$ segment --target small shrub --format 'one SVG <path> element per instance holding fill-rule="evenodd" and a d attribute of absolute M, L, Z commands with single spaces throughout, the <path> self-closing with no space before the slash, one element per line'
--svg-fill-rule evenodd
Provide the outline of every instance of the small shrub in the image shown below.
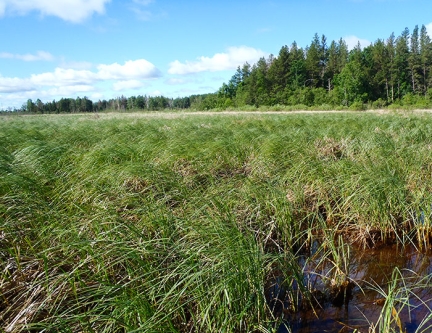
<path fill-rule="evenodd" d="M 372 104 L 372 108 L 375 109 L 380 109 L 384 108 L 387 104 L 383 99 L 379 98 L 379 99 L 373 102 Z"/>
<path fill-rule="evenodd" d="M 353 111 L 362 111 L 366 110 L 366 109 L 365 105 L 361 102 L 358 101 L 354 102 L 350 105 L 349 109 Z"/>

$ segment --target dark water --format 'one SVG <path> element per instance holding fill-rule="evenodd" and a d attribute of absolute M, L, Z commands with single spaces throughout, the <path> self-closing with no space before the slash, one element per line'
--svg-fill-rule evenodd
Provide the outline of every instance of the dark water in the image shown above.
<path fill-rule="evenodd" d="M 397 316 L 405 333 L 420 332 L 432 332 L 432 284 L 425 282 L 425 278 L 432 274 L 432 253 L 420 253 L 413 247 L 409 247 L 402 250 L 392 246 L 386 246 L 379 249 L 371 250 L 352 249 L 350 258 L 349 279 L 355 283 L 350 296 L 343 304 L 335 304 L 327 299 L 320 302 L 313 309 L 301 310 L 286 315 L 282 314 L 286 320 L 278 329 L 279 333 L 288 332 L 301 333 L 338 332 L 371 332 L 370 327 L 378 323 L 385 300 L 385 296 L 389 290 L 389 284 L 396 267 L 404 278 L 403 282 L 399 275 L 397 287 L 399 301 L 395 303 L 395 310 L 400 311 Z M 394 323 L 395 332 L 399 331 L 399 326 Z M 321 282 L 317 279 L 316 285 L 319 289 Z M 406 302 L 404 306 L 399 305 L 402 301 Z M 376 325 L 376 332 L 380 331 Z"/>

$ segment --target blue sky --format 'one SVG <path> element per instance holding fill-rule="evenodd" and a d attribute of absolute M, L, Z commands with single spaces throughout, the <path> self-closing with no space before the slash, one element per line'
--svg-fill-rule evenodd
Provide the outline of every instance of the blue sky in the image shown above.
<path fill-rule="evenodd" d="M 125 95 L 162 95 L 173 98 L 215 91 L 234 74 L 236 67 L 248 61 L 251 65 L 263 56 L 277 55 L 282 45 L 290 45 L 294 40 L 301 48 L 309 45 L 315 33 L 326 35 L 328 42 L 344 38 L 350 46 L 360 41 L 363 47 L 379 39 L 387 39 L 393 31 L 397 37 L 406 26 L 412 31 L 415 25 L 426 25 L 432 36 L 432 0 L 232 0 L 183 0 L 0 0 L 0 108 L 19 107 L 30 98 L 34 100 L 38 98 L 45 102 L 67 97 L 86 96 L 95 101 Z"/>

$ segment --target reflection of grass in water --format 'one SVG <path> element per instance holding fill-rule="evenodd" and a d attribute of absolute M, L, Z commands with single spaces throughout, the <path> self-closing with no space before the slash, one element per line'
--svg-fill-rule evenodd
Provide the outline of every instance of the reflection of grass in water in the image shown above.
<path fill-rule="evenodd" d="M 332 264 L 326 274 L 331 287 L 345 284 L 349 273 L 349 258 L 346 241 L 358 242 L 364 247 L 383 242 L 413 243 L 427 248 L 430 231 L 423 226 L 429 221 L 432 183 L 430 176 L 432 120 L 427 116 L 411 116 L 358 114 L 294 115 L 184 116 L 172 119 L 124 117 L 104 118 L 73 116 L 0 118 L 0 252 L 2 272 L 0 278 L 0 323 L 7 332 L 29 327 L 78 331 L 230 331 L 273 330 L 275 318 L 265 296 L 265 284 L 275 272 L 282 272 L 287 288 L 284 310 L 297 311 L 303 302 L 315 307 L 317 295 L 305 277 L 305 265 L 299 265 L 299 256 L 313 252 L 314 241 L 326 236 L 320 250 L 323 262 Z"/>

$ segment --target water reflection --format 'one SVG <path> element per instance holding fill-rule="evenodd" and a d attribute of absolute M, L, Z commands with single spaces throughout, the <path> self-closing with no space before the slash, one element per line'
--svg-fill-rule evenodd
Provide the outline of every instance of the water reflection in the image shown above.
<path fill-rule="evenodd" d="M 406 333 L 421 332 L 432 332 L 432 310 L 432 285 L 426 281 L 432 274 L 432 253 L 419 253 L 412 245 L 402 249 L 395 246 L 386 246 L 378 249 L 361 249 L 351 248 L 350 256 L 349 278 L 359 284 L 352 290 L 352 297 L 347 305 L 338 307 L 328 301 L 324 302 L 313 310 L 307 310 L 301 309 L 294 313 L 290 313 L 285 323 L 279 327 L 278 332 L 308 333 L 331 332 L 371 332 L 370 327 L 374 326 L 379 331 L 378 324 L 388 290 L 388 286 L 397 267 L 401 274 L 396 285 L 398 292 L 395 310 Z M 305 272 L 309 281 L 314 281 L 314 288 L 319 289 L 325 288 L 324 283 L 320 277 L 325 275 L 325 267 L 314 266 L 314 269 L 319 271 L 311 272 L 315 261 L 311 261 Z M 406 306 L 397 305 L 406 297 Z M 397 324 L 394 331 L 398 331 Z M 318 257 L 315 262 L 320 262 Z M 391 318 L 396 321 L 395 317 Z"/>

